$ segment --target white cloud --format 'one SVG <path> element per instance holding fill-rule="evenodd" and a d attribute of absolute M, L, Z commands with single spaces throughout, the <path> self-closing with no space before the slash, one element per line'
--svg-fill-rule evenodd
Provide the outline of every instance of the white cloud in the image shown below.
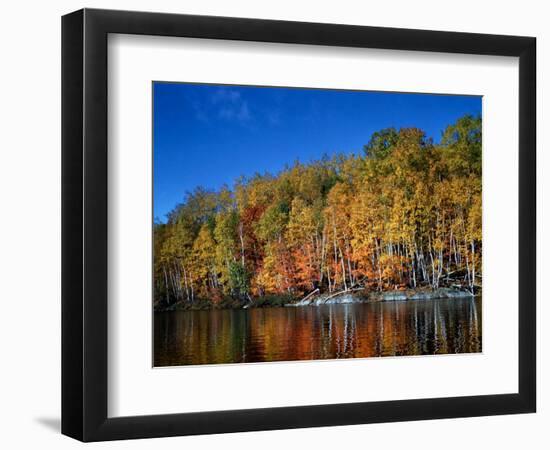
<path fill-rule="evenodd" d="M 210 98 L 211 103 L 218 108 L 217 113 L 219 118 L 230 121 L 234 120 L 243 123 L 249 122 L 252 118 L 251 112 L 247 101 L 243 99 L 240 92 L 230 88 L 219 88 Z"/>

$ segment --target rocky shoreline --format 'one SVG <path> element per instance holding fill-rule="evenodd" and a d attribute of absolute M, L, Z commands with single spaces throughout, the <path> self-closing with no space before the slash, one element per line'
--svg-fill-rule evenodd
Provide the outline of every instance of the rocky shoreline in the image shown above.
<path fill-rule="evenodd" d="M 164 306 L 157 302 L 154 306 L 154 312 L 163 312 L 181 310 L 241 309 L 280 307 L 292 307 L 315 306 L 338 304 L 365 303 L 401 301 L 472 298 L 473 294 L 465 289 L 444 287 L 436 289 L 425 288 L 387 291 L 368 291 L 363 288 L 356 288 L 343 291 L 328 293 L 320 293 L 317 289 L 300 299 L 289 296 L 268 296 L 256 298 L 250 302 L 243 304 L 242 300 L 227 297 L 215 304 L 207 300 L 199 299 L 192 304 L 177 303 L 169 306 Z"/>
<path fill-rule="evenodd" d="M 417 290 L 411 289 L 407 290 L 375 292 L 366 292 L 363 290 L 352 291 L 354 290 L 343 291 L 333 294 L 327 294 L 309 295 L 298 302 L 285 304 L 288 307 L 315 306 L 327 304 L 369 303 L 374 302 L 401 301 L 426 300 L 445 299 L 472 298 L 473 294 L 467 290 L 448 288 L 430 289 Z"/>

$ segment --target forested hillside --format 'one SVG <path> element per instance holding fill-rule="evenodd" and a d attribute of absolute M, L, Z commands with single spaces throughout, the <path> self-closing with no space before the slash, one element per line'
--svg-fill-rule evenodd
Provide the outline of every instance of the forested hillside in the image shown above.
<path fill-rule="evenodd" d="M 277 174 L 257 174 L 241 178 L 232 185 L 215 192 L 198 187 L 173 209 L 165 223 L 154 224 L 154 301 L 164 306 L 209 301 L 214 305 L 229 297 L 245 305 L 267 295 L 287 295 L 297 299 L 318 288 L 322 292 L 362 288 L 379 291 L 422 287 L 459 286 L 472 292 L 480 287 L 482 246 L 481 117 L 466 116 L 446 128 L 439 143 L 435 144 L 417 128 L 385 129 L 373 134 L 360 155 L 336 155 L 305 164 L 297 162 Z"/>

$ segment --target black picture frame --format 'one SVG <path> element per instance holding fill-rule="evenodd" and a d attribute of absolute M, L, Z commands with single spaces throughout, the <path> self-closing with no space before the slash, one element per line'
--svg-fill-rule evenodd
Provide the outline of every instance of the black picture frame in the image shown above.
<path fill-rule="evenodd" d="M 234 18 L 83 9 L 62 17 L 62 433 L 83 441 L 92 441 L 342 425 L 536 412 L 536 402 L 536 38 L 525 37 L 400 29 Z M 107 413 L 108 386 L 107 329 L 107 193 L 107 37 L 110 33 L 201 38 L 435 52 L 511 56 L 519 57 L 519 316 L 519 380 L 518 393 L 491 395 L 256 409 L 108 418 Z"/>

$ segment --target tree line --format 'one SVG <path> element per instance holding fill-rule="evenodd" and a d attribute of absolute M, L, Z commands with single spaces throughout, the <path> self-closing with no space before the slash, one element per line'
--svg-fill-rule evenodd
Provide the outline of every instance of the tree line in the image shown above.
<path fill-rule="evenodd" d="M 482 185 L 481 117 L 466 115 L 445 129 L 437 145 L 418 128 L 387 128 L 373 134 L 360 155 L 339 154 L 306 164 L 297 162 L 275 175 L 268 173 L 239 178 L 232 187 L 226 186 L 214 191 L 198 187 L 168 214 L 166 223 L 154 222 L 154 300 L 166 306 L 177 303 L 192 304 L 199 300 L 207 300 L 215 304 L 228 297 L 246 303 L 267 295 L 286 295 L 297 298 L 317 289 L 321 292 L 356 289 L 386 290 L 454 285 L 475 292 L 481 286 L 482 230 L 481 197 Z"/>

